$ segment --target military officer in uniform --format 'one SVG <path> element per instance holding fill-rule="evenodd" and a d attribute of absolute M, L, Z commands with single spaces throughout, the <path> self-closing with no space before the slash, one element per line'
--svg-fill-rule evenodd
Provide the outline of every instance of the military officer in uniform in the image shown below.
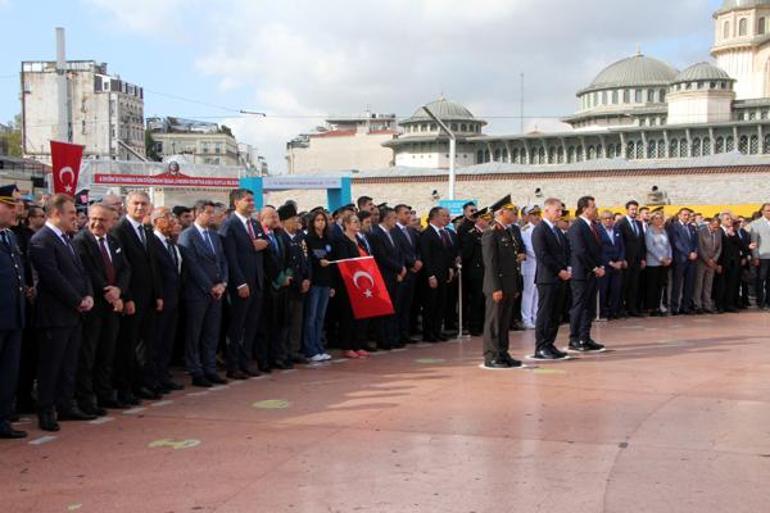
<path fill-rule="evenodd" d="M 21 343 L 25 317 L 25 293 L 24 268 L 20 251 L 14 234 L 10 229 L 16 222 L 16 199 L 13 195 L 17 190 L 15 185 L 0 186 L 0 439 L 15 439 L 27 437 L 27 433 L 13 428 L 10 421 L 13 416 L 13 405 L 16 389 L 21 348 Z"/>
<path fill-rule="evenodd" d="M 479 336 L 483 334 L 483 328 L 485 309 L 483 290 L 484 265 L 483 261 L 481 240 L 484 233 L 493 219 L 493 214 L 485 208 L 474 214 L 475 222 L 473 227 L 461 234 L 461 251 L 463 274 L 463 297 L 464 313 L 468 313 L 468 326 L 471 336 Z"/>
<path fill-rule="evenodd" d="M 484 326 L 484 366 L 488 368 L 505 368 L 520 367 L 522 363 L 509 356 L 509 329 L 516 299 L 519 294 L 519 264 L 516 256 L 521 250 L 509 227 L 515 220 L 515 207 L 511 202 L 511 197 L 508 195 L 489 208 L 495 213 L 495 219 L 482 236 L 482 252 L 484 264 L 484 278 L 483 289 L 486 299 L 486 312 Z"/>

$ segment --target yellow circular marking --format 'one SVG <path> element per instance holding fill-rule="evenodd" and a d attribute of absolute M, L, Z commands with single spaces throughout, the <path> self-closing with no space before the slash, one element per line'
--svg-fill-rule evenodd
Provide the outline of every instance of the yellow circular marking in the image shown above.
<path fill-rule="evenodd" d="M 152 442 L 147 446 L 151 448 L 166 447 L 176 449 L 174 450 L 185 449 L 195 447 L 201 444 L 201 441 L 196 439 L 177 440 L 169 439 L 161 439 Z"/>
<path fill-rule="evenodd" d="M 82 506 L 83 505 L 79 503 L 77 504 L 72 504 L 67 507 L 67 510 L 70 511 L 75 511 L 81 508 Z"/>
<path fill-rule="evenodd" d="M 537 374 L 566 374 L 566 371 L 560 369 L 542 368 L 537 368 L 532 371 Z"/>
<path fill-rule="evenodd" d="M 438 358 L 420 358 L 415 360 L 416 363 L 423 364 L 434 364 L 443 363 L 447 360 L 444 359 Z"/>
<path fill-rule="evenodd" d="M 260 409 L 286 409 L 291 405 L 290 401 L 282 399 L 272 399 L 268 400 L 258 401 L 253 403 L 253 407 Z"/>

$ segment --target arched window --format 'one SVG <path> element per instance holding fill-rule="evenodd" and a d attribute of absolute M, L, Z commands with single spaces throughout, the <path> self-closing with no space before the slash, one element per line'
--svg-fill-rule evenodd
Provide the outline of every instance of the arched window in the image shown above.
<path fill-rule="evenodd" d="M 576 162 L 582 162 L 583 160 L 583 149 L 581 146 L 577 146 L 575 154 L 575 158 Z"/>
<path fill-rule="evenodd" d="M 660 89 L 658 99 L 659 97 L 659 102 L 662 103 L 665 101 L 666 94 L 666 90 L 664 89 Z"/>
<path fill-rule="evenodd" d="M 592 145 L 587 148 L 587 160 L 594 160 L 596 156 L 594 145 L 593 147 Z"/>
<path fill-rule="evenodd" d="M 656 157 L 656 141 L 648 141 L 647 152 L 647 158 L 651 159 Z"/>
<path fill-rule="evenodd" d="M 563 147 L 559 146 L 556 152 L 556 162 L 560 164 L 564 162 L 564 152 Z"/>
<path fill-rule="evenodd" d="M 458 127 L 457 129 L 457 123 L 451 123 L 451 125 L 450 127 L 452 131 L 457 131 Z"/>
<path fill-rule="evenodd" d="M 516 148 L 512 150 L 512 162 L 514 163 L 518 163 L 519 157 L 519 150 Z"/>
<path fill-rule="evenodd" d="M 691 153 L 693 157 L 696 157 L 701 156 L 701 142 L 700 138 L 695 138 L 692 140 L 691 147 Z"/>
<path fill-rule="evenodd" d="M 707 137 L 703 139 L 702 146 L 702 153 L 705 157 L 706 156 L 711 154 L 711 139 Z"/>
<path fill-rule="evenodd" d="M 603 148 L 601 144 L 600 144 L 596 146 L 596 158 L 603 158 Z"/>
<path fill-rule="evenodd" d="M 750 137 L 749 149 L 749 153 L 752 154 L 757 154 L 759 150 L 759 141 L 758 136 L 754 135 Z"/>
<path fill-rule="evenodd" d="M 739 21 L 738 31 L 738 35 L 741 36 L 746 36 L 747 34 L 747 18 L 741 18 Z"/>
<path fill-rule="evenodd" d="M 634 99 L 635 99 L 635 103 L 642 103 L 643 99 L 642 90 L 640 89 L 636 89 Z"/>
<path fill-rule="evenodd" d="M 613 90 L 612 93 L 612 104 L 614 105 L 618 103 L 618 92 L 617 90 Z"/>
<path fill-rule="evenodd" d="M 731 135 L 726 138 L 725 147 L 725 152 L 729 153 L 730 152 L 734 151 L 735 147 L 734 143 L 734 139 Z"/>
<path fill-rule="evenodd" d="M 507 163 L 508 161 L 509 163 L 509 155 L 508 150 L 506 147 L 502 152 L 502 161 Z"/>
<path fill-rule="evenodd" d="M 476 163 L 479 164 L 483 163 L 484 161 L 484 154 L 482 150 L 478 150 L 476 158 Z"/>
<path fill-rule="evenodd" d="M 485 150 L 484 155 L 484 162 L 490 162 L 490 154 L 489 150 Z"/>
<path fill-rule="evenodd" d="M 545 161 L 545 152 L 544 148 L 540 147 L 538 150 L 537 155 L 537 163 L 542 165 Z"/>
<path fill-rule="evenodd" d="M 766 135 L 764 138 L 763 149 L 763 153 L 770 153 L 770 135 Z"/>
<path fill-rule="evenodd" d="M 748 153 L 748 149 L 749 141 L 747 136 L 741 136 L 739 139 L 739 144 L 738 148 L 739 152 L 744 154 Z"/>
<path fill-rule="evenodd" d="M 601 103 L 602 105 L 606 105 L 607 103 L 607 91 L 602 91 L 601 94 Z"/>
<path fill-rule="evenodd" d="M 676 158 L 678 155 L 678 140 L 674 139 L 670 141 L 669 146 L 669 157 L 672 158 Z"/>
<path fill-rule="evenodd" d="M 723 137 L 719 137 L 716 139 L 715 148 L 715 154 L 719 154 L 724 152 L 724 146 L 725 142 Z"/>
<path fill-rule="evenodd" d="M 729 21 L 725 21 L 723 29 L 723 38 L 726 39 L 730 37 L 730 25 Z"/>
<path fill-rule="evenodd" d="M 654 101 L 655 91 L 652 89 L 648 89 L 647 92 L 647 103 L 654 103 Z"/>
<path fill-rule="evenodd" d="M 460 130 L 461 132 L 465 132 L 467 131 L 467 127 L 466 124 L 461 124 L 460 126 Z"/>
<path fill-rule="evenodd" d="M 680 139 L 679 147 L 680 151 L 679 156 L 682 157 L 687 157 L 687 153 L 688 147 L 687 140 L 683 138 L 684 139 Z"/>
<path fill-rule="evenodd" d="M 573 146 L 569 146 L 567 152 L 567 163 L 571 163 L 574 162 L 575 158 L 574 157 L 575 153 L 575 149 Z"/>
<path fill-rule="evenodd" d="M 548 152 L 547 164 L 551 164 L 555 163 L 555 156 L 556 152 L 554 147 L 549 147 Z"/>
<path fill-rule="evenodd" d="M 493 158 L 495 162 L 499 162 L 501 157 L 501 153 L 500 149 L 495 149 L 493 154 Z"/>
<path fill-rule="evenodd" d="M 630 103 L 630 90 L 628 89 L 624 89 L 623 92 L 623 103 L 627 104 Z"/>
<path fill-rule="evenodd" d="M 432 131 L 434 132 L 438 130 L 438 125 L 435 123 L 431 123 L 430 127 L 430 131 Z"/>
<path fill-rule="evenodd" d="M 666 148 L 665 141 L 666 140 L 660 139 L 657 144 L 657 158 L 665 158 L 665 152 Z"/>
<path fill-rule="evenodd" d="M 766 26 L 765 17 L 761 17 L 758 19 L 757 26 L 757 34 L 761 35 L 765 34 Z"/>
<path fill-rule="evenodd" d="M 636 158 L 639 159 L 643 159 L 644 155 L 645 149 L 641 141 L 636 142 Z"/>
<path fill-rule="evenodd" d="M 635 143 L 631 141 L 627 144 L 626 157 L 628 159 L 634 159 L 636 155 L 635 148 Z"/>

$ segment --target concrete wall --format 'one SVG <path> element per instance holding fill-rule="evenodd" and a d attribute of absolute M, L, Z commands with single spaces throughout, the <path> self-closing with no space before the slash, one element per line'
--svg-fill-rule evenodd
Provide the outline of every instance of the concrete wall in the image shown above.
<path fill-rule="evenodd" d="M 735 96 L 734 92 L 726 90 L 705 90 L 692 89 L 672 92 L 668 96 L 668 125 L 681 124 L 706 123 L 730 121 L 732 116 L 732 102 Z M 709 88 L 709 81 L 704 85 Z"/>
<path fill-rule="evenodd" d="M 353 169 L 365 170 L 386 168 L 390 166 L 393 159 L 392 149 L 383 147 L 382 143 L 392 139 L 394 134 L 368 134 L 359 132 L 353 135 L 311 137 L 309 147 L 305 148 L 293 148 L 288 151 L 289 167 L 289 173 L 297 175 L 311 175 L 334 171 Z"/>

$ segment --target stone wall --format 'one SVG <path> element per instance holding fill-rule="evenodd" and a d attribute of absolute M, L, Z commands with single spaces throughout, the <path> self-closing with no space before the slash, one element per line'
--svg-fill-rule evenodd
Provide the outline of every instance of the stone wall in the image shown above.
<path fill-rule="evenodd" d="M 653 185 L 665 193 L 672 205 L 712 205 L 760 203 L 770 201 L 770 165 L 735 168 L 711 168 L 699 170 L 689 169 L 612 172 L 531 173 L 462 175 L 457 177 L 456 198 L 478 200 L 483 207 L 510 192 L 515 204 L 540 203 L 548 196 L 560 197 L 571 210 L 580 196 L 594 195 L 600 205 L 609 207 L 621 205 L 633 198 L 644 204 Z M 391 206 L 404 201 L 423 213 L 436 203 L 431 196 L 435 189 L 442 198 L 447 198 L 447 176 L 415 176 L 407 178 L 357 178 L 353 180 L 352 193 L 353 200 L 361 195 L 373 196 L 377 203 L 387 201 Z M 326 204 L 326 191 L 282 191 L 268 194 L 266 202 L 278 205 L 291 198 L 298 202 L 300 209 L 307 209 Z M 541 198 L 534 193 L 539 187 Z"/>

